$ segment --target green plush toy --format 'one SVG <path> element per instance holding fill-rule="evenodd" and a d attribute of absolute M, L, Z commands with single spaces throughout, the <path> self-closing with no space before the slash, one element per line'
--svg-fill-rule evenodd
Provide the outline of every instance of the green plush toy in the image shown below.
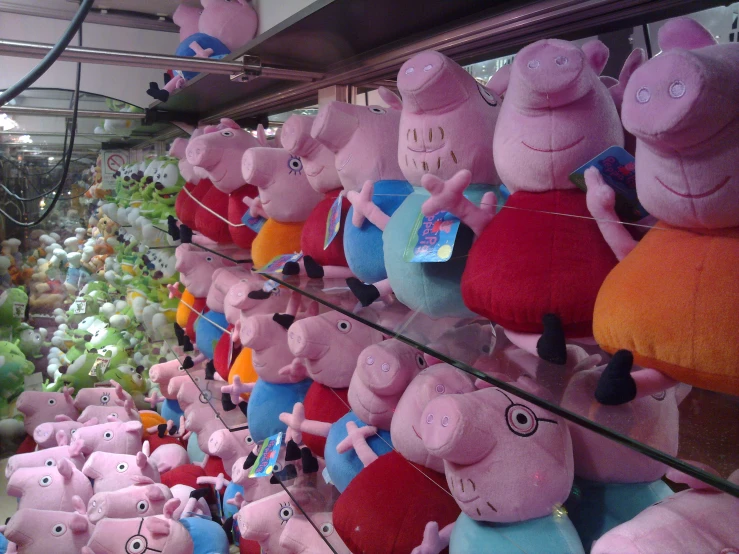
<path fill-rule="evenodd" d="M 33 373 L 35 369 L 33 363 L 28 360 L 17 344 L 7 341 L 0 341 L 0 398 L 9 401 L 17 396 L 23 391 L 24 383 L 24 377 Z"/>
<path fill-rule="evenodd" d="M 16 342 L 20 349 L 28 359 L 32 357 L 37 359 L 42 357 L 41 348 L 51 346 L 51 343 L 45 340 L 47 336 L 48 332 L 45 328 L 40 328 L 36 330 L 29 325 L 25 325 L 23 329 L 18 334 Z"/>
<path fill-rule="evenodd" d="M 24 322 L 28 301 L 28 296 L 23 288 L 16 287 L 5 290 L 0 296 L 0 337 L 4 339 L 15 339 L 20 332 L 24 329 Z"/>

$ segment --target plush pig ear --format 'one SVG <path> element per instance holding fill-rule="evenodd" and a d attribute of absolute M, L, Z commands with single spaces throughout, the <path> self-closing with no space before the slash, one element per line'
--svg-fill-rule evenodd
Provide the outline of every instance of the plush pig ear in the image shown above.
<path fill-rule="evenodd" d="M 87 427 L 95 425 L 99 424 L 98 423 L 98 419 L 95 417 L 92 418 L 82 424 L 83 427 Z"/>
<path fill-rule="evenodd" d="M 70 417 L 66 415 L 65 415 L 60 414 L 56 415 L 54 420 L 57 422 L 72 421 L 74 421 Z"/>
<path fill-rule="evenodd" d="M 135 475 L 131 476 L 131 480 L 135 485 L 140 486 L 150 485 L 155 483 L 151 478 L 141 475 Z"/>
<path fill-rule="evenodd" d="M 77 534 L 86 533 L 88 530 L 88 522 L 87 518 L 82 515 L 76 513 L 72 515 L 69 526 L 73 533 Z"/>
<path fill-rule="evenodd" d="M 124 427 L 126 432 L 131 433 L 137 433 L 141 434 L 143 430 L 143 424 L 139 421 L 129 421 L 124 423 Z"/>
<path fill-rule="evenodd" d="M 144 456 L 150 457 L 151 453 L 149 440 L 145 440 L 142 446 L 142 452 L 146 455 Z"/>
<path fill-rule="evenodd" d="M 81 497 L 77 495 L 73 495 L 72 500 L 72 504 L 75 512 L 79 514 L 85 515 L 87 512 L 87 507 Z"/>
<path fill-rule="evenodd" d="M 661 27 L 658 33 L 658 45 L 662 51 L 668 51 L 675 48 L 692 49 L 696 49 L 717 44 L 717 42 L 710 32 L 693 19 L 687 17 L 671 19 Z"/>
<path fill-rule="evenodd" d="M 238 124 L 235 123 L 232 119 L 226 118 L 221 118 L 220 123 L 221 127 L 226 128 L 237 129 L 241 129 Z"/>
<path fill-rule="evenodd" d="M 257 139 L 259 143 L 262 147 L 268 147 L 269 145 L 266 134 L 265 130 L 262 124 L 257 125 Z"/>
<path fill-rule="evenodd" d="M 132 398 L 129 398 L 124 401 L 124 408 L 127 413 L 131 414 L 135 412 L 135 410 L 134 403 Z"/>
<path fill-rule="evenodd" d="M 66 446 L 70 444 L 69 438 L 66 433 L 65 431 L 60 429 L 55 434 L 56 441 L 58 446 Z"/>
<path fill-rule="evenodd" d="M 148 459 L 146 455 L 142 452 L 138 452 L 136 455 L 136 461 L 137 465 L 140 469 L 144 469 L 147 465 L 148 463 Z"/>
<path fill-rule="evenodd" d="M 66 458 L 62 458 L 59 462 L 57 466 L 58 471 L 65 481 L 69 481 L 72 478 L 74 467 L 71 461 Z"/>
<path fill-rule="evenodd" d="M 119 399 L 123 399 L 125 400 L 128 396 L 125 392 L 121 384 L 113 380 L 112 384 L 116 394 Z"/>
<path fill-rule="evenodd" d="M 628 56 L 621 70 L 618 81 L 612 86 L 606 84 L 617 107 L 620 110 L 623 99 L 624 90 L 631 76 L 639 67 L 645 63 L 646 59 L 646 53 L 642 48 L 637 48 Z M 603 81 L 611 78 L 602 76 L 600 81 Z"/>
<path fill-rule="evenodd" d="M 149 487 L 145 492 L 145 494 L 150 500 L 155 502 L 163 500 L 165 497 L 163 491 L 158 487 Z"/>
<path fill-rule="evenodd" d="M 67 402 L 69 403 L 73 403 L 72 393 L 74 389 L 70 387 L 64 387 L 62 390 L 63 393 Z"/>
<path fill-rule="evenodd" d="M 604 68 L 609 58 L 609 50 L 605 45 L 605 44 L 598 40 L 593 40 L 586 43 L 581 47 L 589 64 L 596 74 L 600 75 Z"/>
<path fill-rule="evenodd" d="M 510 64 L 506 64 L 499 69 L 490 79 L 486 85 L 487 88 L 500 97 L 504 96 L 509 84 L 512 65 Z"/>
<path fill-rule="evenodd" d="M 619 81 L 615 78 L 610 76 L 600 76 L 600 80 L 609 90 L 618 85 Z"/>
<path fill-rule="evenodd" d="M 172 498 L 166 502 L 163 508 L 163 514 L 166 519 L 174 519 L 174 515 L 176 510 L 180 506 L 181 502 L 178 498 Z"/>
<path fill-rule="evenodd" d="M 157 536 L 166 536 L 169 534 L 171 525 L 169 521 L 154 517 L 144 518 L 144 525 L 152 535 Z"/>
<path fill-rule="evenodd" d="M 674 482 L 687 485 L 696 490 L 715 490 L 714 487 L 692 476 L 690 476 L 674 468 L 670 468 L 666 473 L 666 477 Z M 720 477 L 720 474 L 714 468 L 702 463 L 693 461 L 685 460 L 689 464 L 697 467 L 708 473 Z"/>
<path fill-rule="evenodd" d="M 382 100 L 390 107 L 397 110 L 402 110 L 402 101 L 400 97 L 390 89 L 381 86 L 378 90 L 378 92 Z"/>

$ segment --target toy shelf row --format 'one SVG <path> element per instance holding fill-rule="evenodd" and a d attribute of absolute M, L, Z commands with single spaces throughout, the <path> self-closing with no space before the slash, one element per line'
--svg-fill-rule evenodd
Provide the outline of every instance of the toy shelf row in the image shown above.
<path fill-rule="evenodd" d="M 679 417 L 679 445 L 676 454 L 643 441 L 642 425 L 635 425 L 639 413 L 629 406 L 603 408 L 594 399 L 586 411 L 573 409 L 567 389 L 571 377 L 579 371 L 606 364 L 609 355 L 592 344 L 576 345 L 576 356 L 565 366 L 551 364 L 512 346 L 500 331 L 488 321 L 480 318 L 434 320 L 399 303 L 373 305 L 373 309 L 361 309 L 343 280 L 311 280 L 271 274 L 263 276 L 271 282 L 275 294 L 298 293 L 320 305 L 321 312 L 336 310 L 351 319 L 416 348 L 430 359 L 434 358 L 468 373 L 479 379 L 562 417 L 573 423 L 644 454 L 731 494 L 739 497 L 739 487 L 725 479 L 739 464 L 739 453 L 735 450 L 736 439 L 739 434 L 739 400 L 732 396 L 694 388 L 680 393 L 679 415 L 671 414 L 674 433 L 675 417 Z M 220 389 L 223 381 L 196 382 L 203 392 L 201 402 L 209 403 L 218 418 L 223 411 Z M 512 382 L 522 376 L 532 380 L 547 394 L 532 394 Z M 196 356 L 198 351 L 183 353 L 181 349 L 172 348 L 183 362 L 185 355 Z M 717 469 L 719 476 L 701 468 L 701 463 Z M 223 253 L 214 251 L 218 256 L 229 257 Z M 664 424 L 655 420 L 654 425 Z"/>

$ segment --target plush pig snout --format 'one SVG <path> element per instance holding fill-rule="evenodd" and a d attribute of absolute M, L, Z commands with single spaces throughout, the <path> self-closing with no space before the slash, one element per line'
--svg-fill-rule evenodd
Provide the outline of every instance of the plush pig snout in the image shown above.
<path fill-rule="evenodd" d="M 425 361 L 420 353 L 411 347 L 402 343 L 391 341 L 390 344 L 379 343 L 366 348 L 359 356 L 356 370 L 360 378 L 368 388 L 377 394 L 388 395 L 401 394 L 415 374 L 425 366 Z"/>
<path fill-rule="evenodd" d="M 325 355 L 329 348 L 328 344 L 320 341 L 321 333 L 320 325 L 311 325 L 310 322 L 300 321 L 293 324 L 288 331 L 288 346 L 293 355 L 311 360 L 315 360 L 319 359 Z"/>
<path fill-rule="evenodd" d="M 220 160 L 222 149 L 214 147 L 216 145 L 211 145 L 205 140 L 192 140 L 188 145 L 186 151 L 187 161 L 192 165 L 201 167 L 207 170 L 215 166 Z"/>
<path fill-rule="evenodd" d="M 103 498 L 99 495 L 95 495 L 90 501 L 88 505 L 87 515 L 91 523 L 95 524 L 99 521 L 107 517 L 107 511 L 108 505 L 107 500 Z"/>
<path fill-rule="evenodd" d="M 478 408 L 474 403 L 465 402 L 462 395 L 454 395 L 435 399 L 428 404 L 419 421 L 419 432 L 426 447 L 429 452 L 450 462 L 467 465 L 473 464 L 484 458 L 491 450 L 496 442 L 491 430 L 485 426 Z"/>
<path fill-rule="evenodd" d="M 257 351 L 262 350 L 270 346 L 271 342 L 270 338 L 274 336 L 274 328 L 270 334 L 269 323 L 275 324 L 271 321 L 271 317 L 252 316 L 242 320 L 240 337 L 242 345 Z"/>
<path fill-rule="evenodd" d="M 311 131 L 311 136 L 323 144 L 333 152 L 336 153 L 347 144 L 359 126 L 359 119 L 344 109 L 341 102 L 334 101 L 320 110 L 313 123 Z"/>
<path fill-rule="evenodd" d="M 267 188 L 274 180 L 274 174 L 277 168 L 272 162 L 270 155 L 271 148 L 261 147 L 250 149 L 245 151 L 241 161 L 242 177 L 246 182 L 259 188 Z"/>
<path fill-rule="evenodd" d="M 404 63 L 398 74 L 398 88 L 403 98 L 403 109 L 414 113 L 437 110 L 452 105 L 460 104 L 467 100 L 469 94 L 463 83 L 453 74 L 461 68 L 436 51 L 426 51 L 418 54 Z"/>
<path fill-rule="evenodd" d="M 18 547 L 24 547 L 33 544 L 33 536 L 23 531 L 24 527 L 28 531 L 33 531 L 34 527 L 33 525 L 26 516 L 26 512 L 19 511 L 10 519 L 5 527 L 3 534 L 6 539 L 14 544 Z"/>
<path fill-rule="evenodd" d="M 313 122 L 313 118 L 309 116 L 294 115 L 287 119 L 283 125 L 280 137 L 283 148 L 298 156 L 307 156 L 317 145 L 315 139 L 312 138 L 310 134 Z"/>

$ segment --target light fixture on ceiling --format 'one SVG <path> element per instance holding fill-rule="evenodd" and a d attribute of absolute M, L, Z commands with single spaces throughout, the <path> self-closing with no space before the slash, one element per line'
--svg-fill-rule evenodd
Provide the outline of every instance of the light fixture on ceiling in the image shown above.
<path fill-rule="evenodd" d="M 17 122 L 9 117 L 6 113 L 0 113 L 0 129 L 5 131 L 9 131 L 18 128 L 19 126 Z"/>

